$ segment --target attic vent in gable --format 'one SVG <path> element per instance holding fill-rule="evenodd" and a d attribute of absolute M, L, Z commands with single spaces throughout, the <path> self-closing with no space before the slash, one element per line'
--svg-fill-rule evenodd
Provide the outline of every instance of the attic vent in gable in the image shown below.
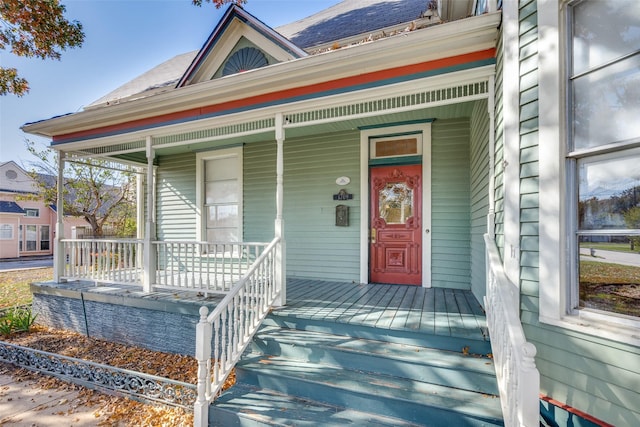
<path fill-rule="evenodd" d="M 251 47 L 245 47 L 235 52 L 226 62 L 223 69 L 222 75 L 225 76 L 262 67 L 268 65 L 268 60 L 261 50 Z"/>

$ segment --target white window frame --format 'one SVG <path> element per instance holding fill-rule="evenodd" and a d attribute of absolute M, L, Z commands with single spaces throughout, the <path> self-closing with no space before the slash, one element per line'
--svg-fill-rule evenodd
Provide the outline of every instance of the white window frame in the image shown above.
<path fill-rule="evenodd" d="M 575 178 L 567 176 L 572 161 L 566 158 L 566 143 L 568 136 L 568 117 L 566 113 L 569 101 L 566 97 L 567 86 L 565 82 L 567 58 L 569 54 L 565 24 L 569 1 L 561 0 L 539 0 L 538 6 L 539 50 L 539 149 L 540 153 L 539 168 L 540 177 L 539 200 L 544 201 L 544 208 L 540 210 L 540 223 L 539 240 L 540 254 L 539 283 L 539 322 L 633 345 L 640 345 L 640 338 L 637 333 L 640 322 L 628 317 L 583 309 L 572 312 L 571 307 L 575 276 L 572 272 L 574 254 L 571 250 L 574 224 L 570 221 L 559 221 L 558 218 L 568 218 L 573 211 L 574 195 L 577 190 Z"/>
<path fill-rule="evenodd" d="M 33 218 L 37 218 L 40 216 L 39 213 L 39 209 L 37 208 L 24 208 L 26 218 L 27 217 Z"/>
<path fill-rule="evenodd" d="M 14 240 L 14 228 L 13 224 L 3 223 L 1 224 L 0 225 L 0 240 Z M 4 233 L 8 231 L 10 233 L 9 237 L 4 237 Z"/>
<path fill-rule="evenodd" d="M 238 204 L 238 209 L 240 217 L 238 227 L 238 231 L 241 242 L 243 239 L 243 181 L 243 146 L 227 148 L 212 151 L 200 152 L 196 154 L 196 235 L 199 240 L 203 242 L 207 242 L 206 229 L 205 199 L 204 195 L 205 187 L 204 183 L 205 175 L 205 165 L 206 161 L 232 157 L 238 157 L 240 166 L 238 173 L 238 182 L 241 193 Z"/>

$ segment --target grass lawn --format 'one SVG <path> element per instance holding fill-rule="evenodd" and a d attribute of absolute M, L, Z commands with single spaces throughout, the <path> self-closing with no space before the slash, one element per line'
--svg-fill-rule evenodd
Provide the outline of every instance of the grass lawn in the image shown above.
<path fill-rule="evenodd" d="M 640 316 L 640 268 L 616 264 L 588 261 L 580 261 L 580 306 L 634 316 Z"/>
<path fill-rule="evenodd" d="M 32 295 L 29 288 L 30 283 L 34 282 L 51 280 L 53 277 L 53 268 L 42 268 L 40 269 L 33 269 L 4 272 L 0 272 L 0 309 L 12 307 L 18 305 L 30 304 L 32 300 Z"/>

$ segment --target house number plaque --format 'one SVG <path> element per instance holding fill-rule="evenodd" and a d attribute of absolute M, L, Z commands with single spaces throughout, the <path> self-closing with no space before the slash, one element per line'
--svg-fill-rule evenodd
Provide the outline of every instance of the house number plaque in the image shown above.
<path fill-rule="evenodd" d="M 347 193 L 346 189 L 341 189 L 338 193 L 333 195 L 333 200 L 349 200 L 353 199 L 353 194 L 351 194 Z"/>

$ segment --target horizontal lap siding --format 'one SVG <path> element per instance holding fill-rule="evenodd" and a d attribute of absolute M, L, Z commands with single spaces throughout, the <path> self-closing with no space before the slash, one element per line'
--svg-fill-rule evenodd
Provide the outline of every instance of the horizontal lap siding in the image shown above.
<path fill-rule="evenodd" d="M 489 205 L 488 191 L 489 173 L 489 156 L 488 152 L 489 130 L 488 104 L 486 100 L 476 102 L 471 118 L 471 249 L 471 288 L 478 301 L 484 301 L 486 279 L 485 272 L 486 268 L 484 235 L 487 231 L 487 217 Z"/>
<path fill-rule="evenodd" d="M 276 142 L 272 141 L 245 145 L 243 154 L 244 184 L 244 223 L 243 228 L 245 241 L 271 241 L 274 236 L 276 209 L 275 193 L 276 189 Z"/>
<path fill-rule="evenodd" d="M 468 119 L 454 119 L 450 120 L 435 121 L 432 126 L 432 213 L 432 224 L 431 228 L 432 242 L 432 286 L 469 290 L 471 275 L 470 271 L 471 259 L 470 226 L 471 219 L 470 214 L 470 123 Z"/>
<path fill-rule="evenodd" d="M 360 210 L 359 133 L 351 131 L 284 140 L 284 230 L 287 247 L 287 275 L 291 277 L 347 281 L 359 281 L 359 246 Z M 245 176 L 245 239 L 265 239 L 273 235 L 275 212 L 275 143 L 246 145 L 244 158 Z M 335 226 L 335 207 L 340 204 L 348 205 L 350 209 L 348 228 Z M 355 198 L 347 201 L 334 201 L 332 196 L 343 187 Z M 339 176 L 348 176 L 352 181 L 345 187 L 338 186 L 335 182 Z"/>
<path fill-rule="evenodd" d="M 537 346 L 536 362 L 541 375 L 541 393 L 613 425 L 640 425 L 640 396 L 637 389 L 640 384 L 640 355 L 637 347 L 591 335 L 583 334 L 558 327 L 539 323 L 539 276 L 538 271 L 539 249 L 539 209 L 543 208 L 538 198 L 538 157 L 553 153 L 540 153 L 538 147 L 538 81 L 537 58 L 538 54 L 537 1 L 522 1 L 520 9 L 520 36 L 519 51 L 521 64 L 520 71 L 520 232 L 521 259 L 520 264 L 521 314 L 526 337 Z"/>
<path fill-rule="evenodd" d="M 190 153 L 163 157 L 159 157 L 156 178 L 156 205 L 157 239 L 162 240 L 197 240 L 196 233 L 196 161 L 195 154 Z"/>

